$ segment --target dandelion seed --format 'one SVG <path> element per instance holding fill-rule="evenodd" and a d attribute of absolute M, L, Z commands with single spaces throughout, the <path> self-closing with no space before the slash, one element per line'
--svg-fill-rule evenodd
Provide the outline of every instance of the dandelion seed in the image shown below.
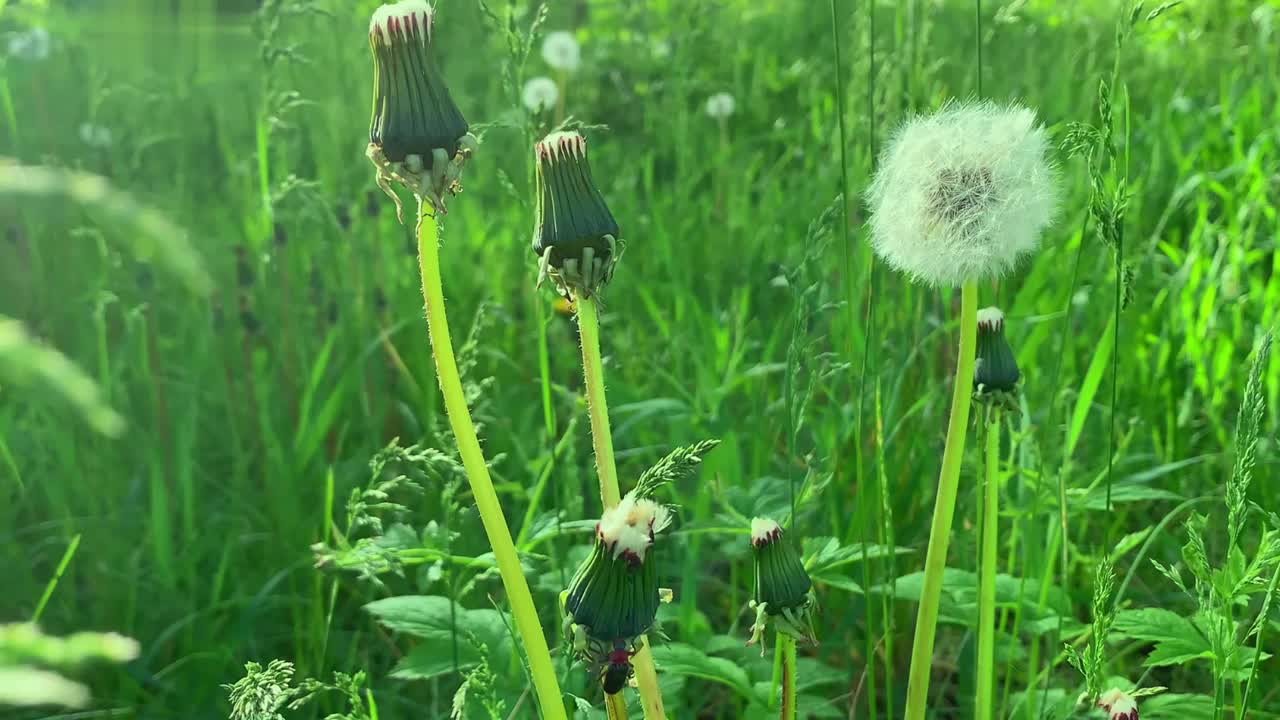
<path fill-rule="evenodd" d="M 706 113 L 711 117 L 718 120 L 724 120 L 734 114 L 736 107 L 736 101 L 733 95 L 726 92 L 721 92 L 710 96 L 706 102 L 705 109 Z"/>
<path fill-rule="evenodd" d="M 523 87 L 522 96 L 523 103 L 528 110 L 536 114 L 554 108 L 559 98 L 559 90 L 555 81 L 546 77 L 535 77 L 528 80 Z"/>
<path fill-rule="evenodd" d="M 1004 107 L 987 102 L 949 105 L 935 114 L 911 119 L 896 134 L 881 156 L 880 167 L 867 194 L 872 209 L 871 242 L 877 254 L 889 265 L 928 285 L 952 286 L 1004 274 L 1037 248 L 1042 233 L 1052 220 L 1056 199 L 1054 171 L 1046 159 L 1048 139 L 1032 111 L 1016 106 Z"/>
<path fill-rule="evenodd" d="M 112 131 L 108 128 L 88 122 L 84 122 L 79 126 L 78 133 L 81 141 L 92 148 L 101 149 L 109 148 L 113 142 L 113 136 Z"/>
<path fill-rule="evenodd" d="M 36 62 L 47 58 L 50 53 L 52 44 L 51 36 L 47 30 L 41 27 L 32 27 L 25 31 L 12 35 L 8 42 L 7 49 L 9 55 L 23 61 L 30 62 Z"/>
<path fill-rule="evenodd" d="M 566 31 L 555 31 L 547 34 L 541 49 L 542 56 L 549 66 L 559 71 L 571 73 L 577 70 L 581 63 L 581 52 L 579 44 L 572 34 Z"/>

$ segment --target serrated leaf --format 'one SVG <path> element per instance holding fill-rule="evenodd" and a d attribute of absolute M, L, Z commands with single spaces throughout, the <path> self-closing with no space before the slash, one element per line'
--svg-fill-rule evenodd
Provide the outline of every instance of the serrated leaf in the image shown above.
<path fill-rule="evenodd" d="M 674 643 L 653 648 L 654 661 L 662 669 L 664 674 L 702 679 L 727 686 L 745 699 L 758 702 L 747 674 L 738 664 L 726 659 L 709 656 L 700 649 L 684 644 Z"/>
<path fill-rule="evenodd" d="M 1213 657 L 1211 645 L 1191 620 L 1164 608 L 1143 608 L 1118 612 L 1112 629 L 1116 634 L 1132 639 L 1155 643 L 1155 647 L 1145 662 L 1145 666 L 1157 666 L 1176 665 L 1198 659 Z"/>

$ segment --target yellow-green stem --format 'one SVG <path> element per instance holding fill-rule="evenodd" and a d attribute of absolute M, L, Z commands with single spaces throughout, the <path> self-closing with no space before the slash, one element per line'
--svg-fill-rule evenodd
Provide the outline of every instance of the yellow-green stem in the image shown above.
<path fill-rule="evenodd" d="M 527 581 L 523 573 L 467 407 L 451 341 L 445 308 L 439 265 L 438 228 L 434 214 L 426 203 L 420 203 L 417 229 L 420 270 L 430 338 L 439 382 L 451 428 L 454 434 L 473 496 L 505 587 L 518 634 L 524 647 L 543 720 L 566 720 L 564 705 L 549 651 Z"/>
<path fill-rule="evenodd" d="M 617 504 L 621 498 L 616 469 L 604 384 L 600 345 L 598 310 L 593 297 L 576 297 L 579 333 L 581 339 L 584 371 L 594 451 L 603 507 L 607 509 Z M 639 641 L 637 653 L 632 657 L 635 678 L 642 705 L 645 720 L 665 720 L 666 716 L 655 668 L 647 638 L 642 636 Z"/>
<path fill-rule="evenodd" d="M 608 720 L 627 720 L 628 718 L 624 693 L 620 692 L 611 695 L 605 695 L 605 702 L 606 716 Z"/>
<path fill-rule="evenodd" d="M 952 403 L 925 565 L 925 572 L 913 643 L 909 674 L 905 720 L 924 720 L 927 707 L 928 690 L 939 606 L 946 564 L 946 558 L 955 506 L 969 414 L 976 346 L 977 289 L 973 283 L 966 283 L 962 289 L 959 350 Z"/>
<path fill-rule="evenodd" d="M 796 640 L 785 633 L 778 633 L 777 638 L 782 657 L 780 720 L 795 720 L 797 711 L 796 694 Z"/>
<path fill-rule="evenodd" d="M 995 630 L 995 589 L 998 540 L 998 510 L 999 492 L 998 473 L 1000 426 L 998 410 L 989 407 L 985 426 L 984 493 L 982 507 L 982 530 L 979 572 L 979 604 L 975 714 L 975 720 L 993 720 L 995 677 L 994 652 Z"/>

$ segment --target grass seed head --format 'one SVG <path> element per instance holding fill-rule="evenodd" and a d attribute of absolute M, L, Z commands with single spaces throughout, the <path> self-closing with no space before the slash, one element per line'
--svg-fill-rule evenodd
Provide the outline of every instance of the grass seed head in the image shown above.
<path fill-rule="evenodd" d="M 434 56 L 435 11 L 425 0 L 405 0 L 384 5 L 374 12 L 369 27 L 369 40 L 375 62 L 375 79 L 367 155 L 376 167 L 379 187 L 396 199 L 388 184 L 393 180 L 408 186 L 420 200 L 429 201 L 436 212 L 446 212 L 444 197 L 461 191 L 459 181 L 463 164 L 475 149 L 476 139 L 468 132 L 469 126 L 454 102 Z"/>
<path fill-rule="evenodd" d="M 539 284 L 549 275 L 563 294 L 588 297 L 610 280 L 621 251 L 620 230 L 593 178 L 588 160 L 586 140 L 576 132 L 555 132 L 535 144 L 537 188 L 537 216 L 532 242 L 533 251 L 539 257 Z"/>
<path fill-rule="evenodd" d="M 1056 204 L 1055 174 L 1046 157 L 1049 140 L 1030 109 L 984 102 L 949 105 L 931 115 L 913 118 L 900 128 L 882 154 L 878 171 L 867 193 L 871 209 L 871 242 L 877 254 L 889 265 L 930 286 L 952 286 L 1002 275 L 1037 248 L 1042 233 L 1052 220 Z"/>

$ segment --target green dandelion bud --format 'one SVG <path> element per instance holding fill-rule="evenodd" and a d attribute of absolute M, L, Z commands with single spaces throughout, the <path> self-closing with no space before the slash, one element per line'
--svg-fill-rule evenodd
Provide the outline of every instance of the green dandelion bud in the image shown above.
<path fill-rule="evenodd" d="M 778 631 L 802 641 L 812 641 L 814 636 L 811 621 L 811 611 L 814 605 L 812 583 L 795 548 L 785 538 L 781 528 L 774 520 L 758 517 L 752 520 L 751 537 L 755 568 L 755 589 L 751 606 L 757 614 L 748 645 L 760 642 L 767 625 L 772 621 Z"/>
<path fill-rule="evenodd" d="M 384 5 L 374 12 L 369 26 L 369 39 L 374 58 L 375 78 L 367 155 L 376 167 L 378 186 L 396 201 L 398 216 L 400 212 L 399 200 L 389 186 L 391 180 L 402 183 L 439 213 L 445 213 L 445 196 L 460 192 L 459 180 L 463 164 L 475 149 L 476 140 L 468 131 L 468 124 L 453 101 L 433 54 L 434 9 L 424 0 L 405 0 Z"/>
<path fill-rule="evenodd" d="M 649 499 L 639 499 L 629 493 L 617 506 L 606 510 L 596 528 L 595 542 L 591 553 L 577 571 L 566 594 L 565 613 L 586 640 L 605 644 L 611 649 L 618 643 L 628 643 L 649 630 L 653 625 L 661 598 L 653 549 L 654 539 L 672 522 L 669 509 Z"/>
<path fill-rule="evenodd" d="M 576 132 L 556 132 L 535 144 L 537 176 L 537 216 L 532 245 L 540 263 L 538 283 L 550 275 L 562 294 L 587 297 L 609 281 L 622 248 L 618 226 L 593 180 L 587 157 L 586 140 Z"/>
<path fill-rule="evenodd" d="M 1020 374 L 1013 352 L 1004 335 L 1004 315 L 997 307 L 988 307 L 977 312 L 977 343 L 973 382 L 975 394 L 979 399 L 1010 399 L 1020 378 Z"/>

